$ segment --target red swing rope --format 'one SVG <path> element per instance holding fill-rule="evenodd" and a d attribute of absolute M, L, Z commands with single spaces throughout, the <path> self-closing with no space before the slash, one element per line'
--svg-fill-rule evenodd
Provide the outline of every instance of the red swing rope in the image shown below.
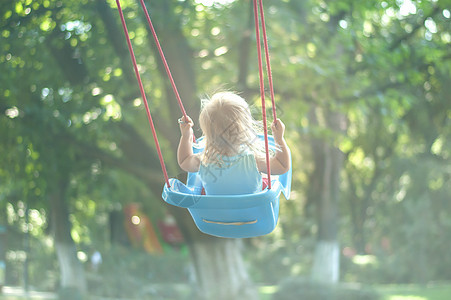
<path fill-rule="evenodd" d="M 271 68 L 269 51 L 268 42 L 266 31 L 266 27 L 264 15 L 263 4 L 263 0 L 259 0 L 259 5 L 261 22 L 265 52 L 266 63 L 267 71 L 269 86 L 272 105 L 273 120 L 275 121 L 277 119 L 276 110 L 274 91 L 273 84 Z"/>
<path fill-rule="evenodd" d="M 155 42 L 159 52 L 159 54 L 163 63 L 175 95 L 177 99 L 179 106 L 184 117 L 187 119 L 186 111 L 185 110 L 181 99 L 174 80 L 172 76 L 171 72 L 159 41 L 155 30 L 150 17 L 147 9 L 145 5 L 144 0 L 140 0 L 141 5 L 146 16 L 147 21 L 153 36 Z"/>
<path fill-rule="evenodd" d="M 262 30 L 265 48 L 266 63 L 267 67 L 269 83 L 271 94 L 273 116 L 275 122 L 276 118 L 275 104 L 273 88 L 271 71 L 270 67 L 269 52 L 267 40 L 263 9 L 263 5 L 262 0 L 260 0 L 257 7 L 257 0 L 253 0 L 254 16 L 256 38 L 258 59 L 259 74 L 260 84 L 260 91 L 262 107 L 262 114 L 264 131 L 266 160 L 268 181 L 268 189 L 271 189 L 271 173 L 269 151 L 268 133 L 267 126 L 265 95 L 264 86 L 263 69 L 261 49 L 260 34 L 258 14 L 258 10 L 260 9 L 260 15 L 262 26 Z"/>
<path fill-rule="evenodd" d="M 144 102 L 148 120 L 152 131 L 153 138 L 155 143 L 164 177 L 168 188 L 170 187 L 169 180 L 166 168 L 158 140 L 156 132 L 150 111 L 145 93 L 134 53 L 125 21 L 123 13 L 120 5 L 120 1 L 116 0 L 117 7 L 119 12 L 123 29 L 125 34 L 128 47 L 132 61 L 135 73 L 139 86 L 140 91 Z"/>

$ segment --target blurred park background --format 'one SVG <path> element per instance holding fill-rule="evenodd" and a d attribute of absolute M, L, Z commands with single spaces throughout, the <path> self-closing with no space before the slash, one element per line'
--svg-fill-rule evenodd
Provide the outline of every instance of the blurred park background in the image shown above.
<path fill-rule="evenodd" d="M 274 232 L 266 236 L 240 240 L 208 237 L 198 232 L 186 211 L 165 205 L 160 196 L 164 182 L 114 0 L 17 0 L 0 2 L 0 282 L 4 295 L 0 299 L 25 299 L 18 290 L 27 292 L 30 300 L 37 290 L 50 299 L 69 299 L 331 299 L 442 300 L 451 298 L 451 46 L 451 0 L 398 0 L 264 0 L 278 115 L 286 124 L 286 137 L 293 156 L 292 198 L 287 201 L 282 198 L 279 224 Z M 196 121 L 201 98 L 220 89 L 239 91 L 255 108 L 256 118 L 260 118 L 257 58 L 251 0 L 155 0 L 146 2 L 187 112 Z M 177 120 L 181 114 L 138 1 L 121 1 L 170 178 L 184 176 L 176 163 L 175 153 L 179 137 Z"/>

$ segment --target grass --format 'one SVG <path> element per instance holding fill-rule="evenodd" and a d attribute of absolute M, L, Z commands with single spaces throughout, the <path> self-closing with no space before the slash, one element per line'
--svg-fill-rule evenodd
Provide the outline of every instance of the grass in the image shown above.
<path fill-rule="evenodd" d="M 270 286 L 263 286 L 259 287 L 259 290 L 260 300 L 269 300 L 272 298 L 272 294 L 274 294 L 277 290 L 277 286 L 272 285 Z"/>
<path fill-rule="evenodd" d="M 423 285 L 425 286 L 417 285 L 379 285 L 374 287 L 382 296 L 381 300 L 451 300 L 451 284 L 443 285 Z M 277 286 L 264 286 L 259 288 L 260 296 L 261 300 L 270 300 L 273 293 L 277 291 Z"/>
<path fill-rule="evenodd" d="M 427 285 L 423 286 L 417 285 L 388 285 L 378 286 L 377 289 L 383 296 L 383 300 L 449 300 L 451 297 L 451 285 Z"/>
<path fill-rule="evenodd" d="M 380 292 L 382 296 L 382 300 L 450 300 L 451 296 L 451 284 L 444 285 L 427 285 L 423 286 L 417 285 L 382 285 L 373 287 Z M 259 289 L 261 300 L 269 300 L 272 298 L 272 294 L 277 291 L 277 286 L 264 286 Z M 33 297 L 34 296 L 28 297 L 4 295 L 0 295 L 0 300 L 32 300 L 53 299 L 55 298 L 48 298 L 39 296 Z"/>
<path fill-rule="evenodd" d="M 375 290 L 379 291 L 382 297 L 381 300 L 451 300 L 451 284 L 443 285 L 423 285 L 425 286 L 417 285 L 384 285 L 374 286 Z M 260 300 L 270 300 L 273 293 L 277 292 L 277 286 L 264 286 L 259 288 Z"/>

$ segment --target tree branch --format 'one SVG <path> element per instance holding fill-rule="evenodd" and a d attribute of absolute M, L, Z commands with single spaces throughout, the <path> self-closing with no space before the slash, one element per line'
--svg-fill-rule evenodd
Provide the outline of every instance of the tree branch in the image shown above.
<path fill-rule="evenodd" d="M 438 6 L 434 6 L 433 10 L 423 18 L 421 22 L 418 22 L 413 28 L 411 32 L 407 33 L 402 36 L 398 37 L 389 47 L 387 50 L 392 51 L 398 47 L 399 47 L 402 42 L 407 40 L 414 36 L 419 29 L 423 27 L 424 22 L 429 18 L 440 12 L 440 7 Z"/>
<path fill-rule="evenodd" d="M 247 81 L 249 70 L 249 64 L 250 48 L 252 31 L 253 23 L 253 8 L 252 1 L 249 1 L 250 7 L 249 5 L 248 21 L 246 27 L 241 36 L 241 39 L 239 47 L 238 72 L 238 80 L 237 85 L 240 90 L 244 91 L 248 91 L 247 85 Z M 245 97 L 248 95 L 244 95 Z"/>
<path fill-rule="evenodd" d="M 149 184 L 151 182 L 161 182 L 162 185 L 164 181 L 160 171 L 155 165 L 150 169 L 148 165 L 144 166 L 138 163 L 125 160 L 115 156 L 89 143 L 83 142 L 73 137 L 62 135 L 57 138 L 65 141 L 73 147 L 78 150 L 79 153 L 84 156 L 99 160 L 103 163 L 110 166 L 115 167 L 121 170 L 133 175 L 142 180 L 145 184 Z"/>
<path fill-rule="evenodd" d="M 105 0 L 97 0 L 96 3 L 97 10 L 105 26 L 105 30 L 107 34 L 108 38 L 112 45 L 114 50 L 120 59 L 121 68 L 123 71 L 125 76 L 124 77 L 127 81 L 130 86 L 136 87 L 135 76 L 131 66 L 129 53 L 126 46 L 124 33 L 120 30 L 112 11 L 111 7 L 107 4 Z M 138 88 L 136 88 L 136 94 L 139 94 Z"/>
<path fill-rule="evenodd" d="M 84 64 L 80 55 L 76 54 L 75 49 L 71 47 L 68 40 L 64 39 L 64 33 L 59 30 L 59 26 L 57 26 L 48 37 L 46 44 L 48 48 L 60 67 L 62 73 L 69 82 L 74 85 L 79 85 L 85 82 L 88 78 L 88 71 Z"/>

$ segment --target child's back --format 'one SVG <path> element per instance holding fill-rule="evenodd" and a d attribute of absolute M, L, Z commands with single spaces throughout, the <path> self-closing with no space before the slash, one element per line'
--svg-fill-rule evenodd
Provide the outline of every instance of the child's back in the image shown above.
<path fill-rule="evenodd" d="M 200 155 L 192 153 L 192 131 L 193 121 L 189 118 L 181 122 L 180 127 L 182 135 L 180 141 L 177 155 L 179 164 L 182 169 L 189 172 L 195 172 L 200 171 L 200 176 L 207 194 L 246 194 L 258 192 L 262 187 L 262 180 L 260 172 L 266 172 L 264 153 L 264 148 L 257 135 L 258 129 L 261 125 L 253 119 L 248 105 L 244 99 L 234 93 L 225 92 L 216 94 L 209 100 L 204 102 L 199 119 L 201 128 L 204 135 L 205 149 Z M 275 141 L 280 149 L 270 161 L 271 168 L 275 169 L 273 174 L 283 174 L 289 169 L 289 158 L 286 144 L 283 138 L 284 126 L 279 119 L 272 125 Z"/>
<path fill-rule="evenodd" d="M 258 171 L 254 155 L 252 152 L 247 151 L 235 156 L 225 156 L 221 157 L 222 163 L 220 164 L 213 163 L 207 165 L 201 164 L 199 172 L 202 184 L 207 194 L 214 195 L 250 194 L 261 190 L 262 186 L 262 178 L 260 172 Z"/>

